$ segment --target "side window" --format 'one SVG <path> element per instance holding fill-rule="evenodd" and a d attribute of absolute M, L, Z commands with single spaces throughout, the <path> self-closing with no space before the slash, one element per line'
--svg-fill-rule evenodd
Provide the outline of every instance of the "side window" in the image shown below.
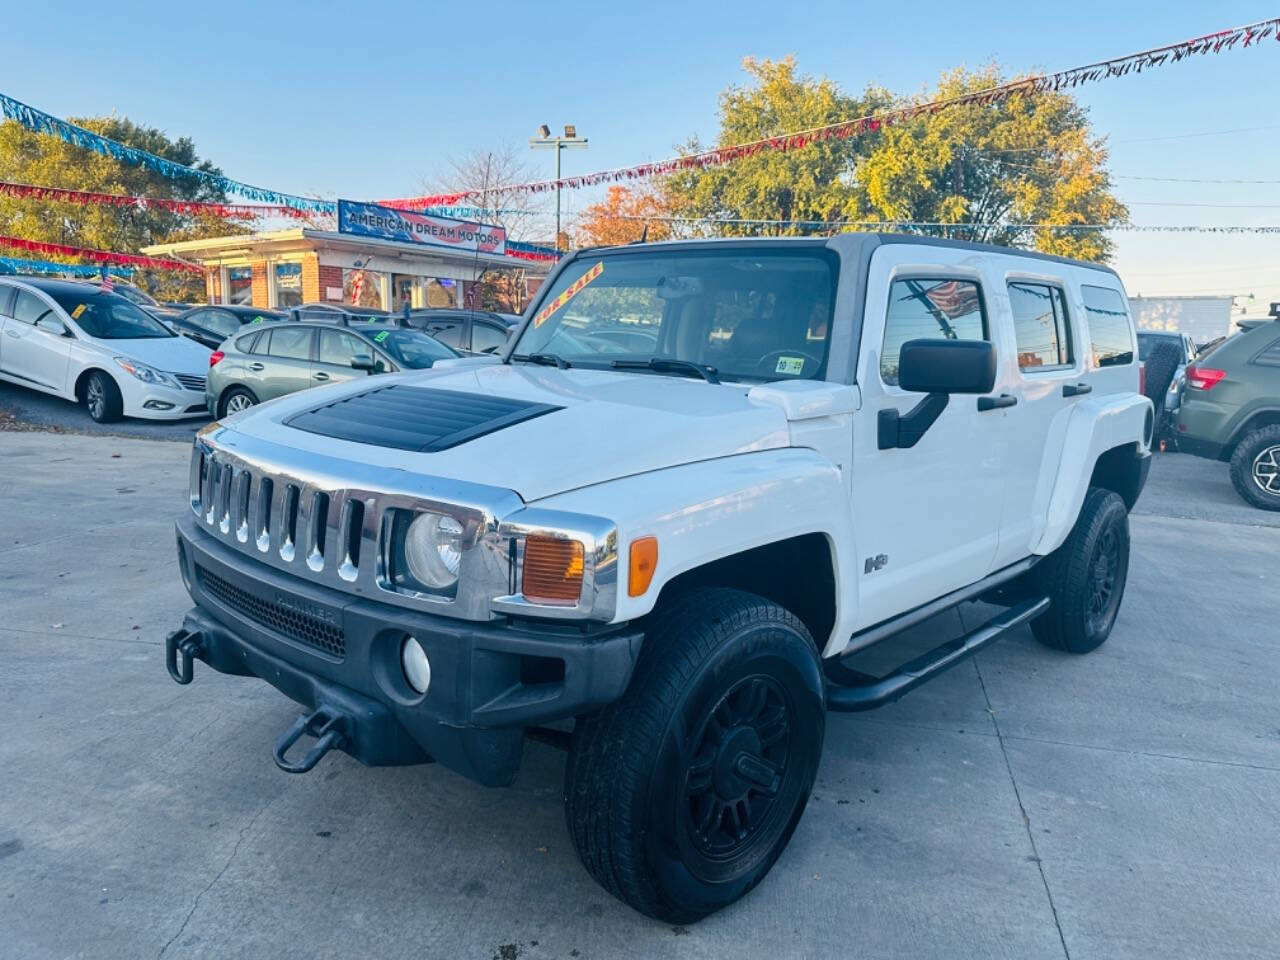
<path fill-rule="evenodd" d="M 281 327 L 272 330 L 267 353 L 273 357 L 300 360 L 310 360 L 312 333 L 312 328 Z M 255 352 L 262 353 L 260 346 Z"/>
<path fill-rule="evenodd" d="M 19 289 L 17 294 L 12 316 L 19 321 L 33 325 L 40 319 L 52 313 L 52 309 L 36 296 L 25 290 Z"/>
<path fill-rule="evenodd" d="M 1088 320 L 1091 348 L 1095 365 L 1099 367 L 1127 365 L 1134 361 L 1134 335 L 1127 307 L 1120 293 L 1113 289 L 1087 285 L 1083 285 L 1081 289 Z"/>
<path fill-rule="evenodd" d="M 254 341 L 261 335 L 256 332 L 249 335 L 238 338 L 236 342 L 236 349 L 243 353 L 251 353 L 254 349 Z M 269 335 L 269 334 L 261 334 L 264 341 Z"/>
<path fill-rule="evenodd" d="M 1064 296 L 1059 288 L 1041 284 L 1013 282 L 1007 284 L 1015 330 L 1019 368 L 1024 371 L 1069 366 L 1074 362 L 1069 323 Z"/>
<path fill-rule="evenodd" d="M 491 324 L 479 322 L 472 322 L 472 352 L 493 354 L 497 353 L 507 344 L 507 338 L 504 330 Z"/>
<path fill-rule="evenodd" d="M 429 325 L 427 331 L 431 336 L 443 343 L 456 349 L 465 349 L 462 339 L 464 330 L 463 321 L 459 320 L 435 322 Z"/>
<path fill-rule="evenodd" d="M 14 296 L 16 288 L 6 285 L 0 285 L 0 316 L 12 316 Z"/>
<path fill-rule="evenodd" d="M 914 339 L 988 340 L 987 323 L 979 285 L 967 280 L 914 278 L 894 281 L 890 289 L 880 364 L 881 377 L 886 384 L 897 385 L 899 355 L 903 344 Z"/>
<path fill-rule="evenodd" d="M 360 354 L 370 355 L 374 351 L 351 334 L 337 330 L 324 330 L 319 332 L 320 338 L 319 343 L 318 362 L 345 367 L 349 367 L 354 357 Z"/>

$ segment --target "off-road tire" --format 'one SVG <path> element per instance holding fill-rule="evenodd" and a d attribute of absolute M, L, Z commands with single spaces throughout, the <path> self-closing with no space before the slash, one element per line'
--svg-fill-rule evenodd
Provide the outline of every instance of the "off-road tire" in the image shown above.
<path fill-rule="evenodd" d="M 113 423 L 122 419 L 123 403 L 119 387 L 110 375 L 102 371 L 93 371 L 85 381 L 83 398 L 86 410 L 96 423 Z"/>
<path fill-rule="evenodd" d="M 1072 532 L 1060 547 L 1033 568 L 1034 580 L 1051 602 L 1049 610 L 1030 623 L 1035 638 L 1048 647 L 1072 653 L 1087 653 L 1097 648 L 1108 638 L 1120 606 L 1127 578 L 1130 545 L 1127 509 L 1121 497 L 1112 491 L 1095 487 L 1089 489 Z"/>
<path fill-rule="evenodd" d="M 237 386 L 226 390 L 220 398 L 218 404 L 218 418 L 223 418 L 237 411 L 230 411 L 233 399 L 241 397 L 248 400 L 248 405 L 253 406 L 259 403 L 258 399 L 248 388 Z"/>
<path fill-rule="evenodd" d="M 606 890 L 638 911 L 668 923 L 691 923 L 742 897 L 764 877 L 787 844 L 805 808 L 819 764 L 825 724 L 824 685 L 818 648 L 802 623 L 789 611 L 760 597 L 728 588 L 690 590 L 651 615 L 633 677 L 623 697 L 598 713 L 579 720 L 573 733 L 565 777 L 565 814 L 570 838 L 584 866 Z M 749 777 L 777 788 L 773 798 L 752 789 Z M 699 830 L 698 817 L 716 821 Z M 744 800 L 731 799 L 745 784 Z M 740 836 L 738 822 L 746 822 L 747 834 Z"/>
<path fill-rule="evenodd" d="M 1164 404 L 1178 367 L 1182 360 L 1182 353 L 1178 346 L 1168 340 L 1160 339 L 1152 348 L 1144 365 L 1145 375 L 1145 395 L 1151 400 L 1154 410 L 1154 431 L 1153 444 L 1157 446 L 1160 439 L 1169 429 Z"/>
<path fill-rule="evenodd" d="M 1280 510 L 1280 478 L 1272 468 L 1280 463 L 1280 425 L 1273 425 L 1251 431 L 1237 444 L 1231 459 L 1229 469 L 1231 480 L 1237 492 L 1248 503 L 1261 509 Z M 1269 492 L 1263 488 L 1268 482 L 1275 492 Z"/>

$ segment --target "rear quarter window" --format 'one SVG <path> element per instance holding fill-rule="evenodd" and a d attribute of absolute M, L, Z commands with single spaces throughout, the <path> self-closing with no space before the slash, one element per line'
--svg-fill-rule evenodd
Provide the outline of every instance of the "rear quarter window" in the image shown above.
<path fill-rule="evenodd" d="M 248 353 L 252 352 L 256 341 L 262 335 L 259 331 L 239 338 L 235 341 L 237 351 L 244 353 Z"/>
<path fill-rule="evenodd" d="M 1126 302 L 1121 294 L 1114 289 L 1089 285 L 1082 285 L 1082 296 L 1088 320 L 1090 344 L 1095 366 L 1100 367 L 1127 365 L 1134 361 L 1134 334 Z"/>
<path fill-rule="evenodd" d="M 1274 339 L 1271 344 L 1267 346 L 1255 356 L 1253 363 L 1260 365 L 1274 367 L 1280 367 L 1280 339 Z"/>

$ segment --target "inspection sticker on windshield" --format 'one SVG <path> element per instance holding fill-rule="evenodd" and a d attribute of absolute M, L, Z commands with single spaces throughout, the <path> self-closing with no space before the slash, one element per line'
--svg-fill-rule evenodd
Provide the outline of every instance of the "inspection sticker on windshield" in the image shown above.
<path fill-rule="evenodd" d="M 603 261 L 597 263 L 535 316 L 534 323 L 535 328 L 539 327 L 553 314 L 568 302 L 590 283 L 596 279 L 603 273 L 604 267 Z"/>
<path fill-rule="evenodd" d="M 87 308 L 87 304 L 79 304 L 71 314 L 72 319 L 78 319 L 84 312 Z"/>
<path fill-rule="evenodd" d="M 780 356 L 776 365 L 775 372 L 779 374 L 797 375 L 802 372 L 804 365 L 804 359 L 800 357 Z"/>
<path fill-rule="evenodd" d="M 383 331 L 376 334 L 373 338 L 375 342 L 380 343 L 386 340 L 389 334 L 389 331 Z"/>
<path fill-rule="evenodd" d="M 255 316 L 251 322 L 251 324 L 259 324 L 265 322 L 265 318 L 260 315 Z"/>

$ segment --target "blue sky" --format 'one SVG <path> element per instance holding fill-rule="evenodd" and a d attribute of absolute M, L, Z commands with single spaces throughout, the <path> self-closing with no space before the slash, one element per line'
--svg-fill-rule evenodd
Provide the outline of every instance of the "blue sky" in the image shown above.
<path fill-rule="evenodd" d="M 585 172 L 670 156 L 690 134 L 715 138 L 717 93 L 742 78 L 741 58 L 796 55 L 802 71 L 830 77 L 851 92 L 875 82 L 903 92 L 921 90 L 945 68 L 997 60 L 1008 72 L 1064 68 L 1276 15 L 1280 10 L 1258 2 L 1117 3 L 1080 0 L 1060 6 L 1021 2 L 876 4 L 827 2 L 643 3 L 405 3 L 235 3 L 194 6 L 133 3 L 128 14 L 105 13 L 97 3 L 59 2 L 56 29 L 50 29 L 49 7 L 26 3 L 8 11 L 0 91 L 59 116 L 116 113 L 194 138 L 201 152 L 237 179 L 291 192 L 363 197 L 415 194 L 447 166 L 447 157 L 507 141 L 522 145 L 538 124 L 575 123 L 591 148 L 565 153 L 565 173 Z M 1280 119 L 1275 109 L 1280 44 L 1269 40 L 1259 48 L 1208 57 L 1085 88 L 1079 94 L 1098 132 L 1109 138 L 1115 175 L 1280 180 Z M 1258 305 L 1280 297 L 1280 236 L 1119 235 L 1116 263 L 1131 293 L 1255 293 Z M 1117 190 L 1137 224 L 1280 224 L 1280 184 L 1250 185 L 1165 183 L 1118 178 Z M 540 175 L 550 170 L 550 153 L 530 154 Z M 581 206 L 591 195 L 565 193 L 566 210 Z"/>

